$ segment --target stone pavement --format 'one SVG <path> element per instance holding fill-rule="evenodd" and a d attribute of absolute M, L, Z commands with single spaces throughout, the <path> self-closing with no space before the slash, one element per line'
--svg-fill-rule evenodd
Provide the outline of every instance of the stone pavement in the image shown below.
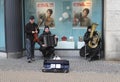
<path fill-rule="evenodd" d="M 71 72 L 67 74 L 59 73 L 46 73 L 31 71 L 3 71 L 1 72 L 0 73 L 0 82 L 120 82 L 120 75 L 118 74 L 115 75 L 115 74 L 98 73 L 88 72 L 87 74 L 86 72 L 82 73 L 75 72 Z"/>
<path fill-rule="evenodd" d="M 26 57 L 25 57 L 18 59 L 0 59 L 0 82 L 63 82 L 98 82 L 120 82 L 120 62 L 118 61 L 109 61 L 101 60 L 90 62 L 86 61 L 84 58 L 80 58 L 80 57 L 76 51 L 75 52 L 73 51 L 70 52 L 60 51 L 58 55 L 59 56 L 63 59 L 68 59 L 70 62 L 70 72 L 68 73 L 44 73 L 41 71 L 43 64 L 43 57 L 42 57 L 40 52 L 36 52 L 35 54 L 37 54 L 35 58 L 37 60 L 34 62 L 30 63 L 30 64 L 26 62 Z M 57 51 L 56 54 L 58 53 Z"/>

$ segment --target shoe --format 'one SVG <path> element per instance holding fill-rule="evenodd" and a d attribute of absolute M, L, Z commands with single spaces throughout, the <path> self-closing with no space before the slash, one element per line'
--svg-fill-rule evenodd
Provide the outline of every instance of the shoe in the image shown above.
<path fill-rule="evenodd" d="M 86 59 L 90 62 L 92 61 L 92 58 L 90 58 Z"/>
<path fill-rule="evenodd" d="M 31 59 L 28 59 L 27 61 L 28 63 L 32 63 Z"/>
<path fill-rule="evenodd" d="M 86 60 L 90 58 L 90 55 L 86 55 Z"/>
<path fill-rule="evenodd" d="M 55 53 L 54 52 L 51 56 L 51 58 L 54 58 L 55 57 Z"/>
<path fill-rule="evenodd" d="M 33 61 L 35 61 L 35 58 L 30 59 Z"/>

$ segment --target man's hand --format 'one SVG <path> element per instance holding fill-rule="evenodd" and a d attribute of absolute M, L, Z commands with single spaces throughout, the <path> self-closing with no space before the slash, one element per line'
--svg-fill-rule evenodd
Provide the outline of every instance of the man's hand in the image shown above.
<path fill-rule="evenodd" d="M 32 34 L 36 33 L 34 32 L 36 31 L 32 31 Z"/>
<path fill-rule="evenodd" d="M 32 31 L 32 34 L 37 33 L 39 32 L 37 31 Z"/>
<path fill-rule="evenodd" d="M 57 38 L 59 37 L 55 35 L 55 38 Z"/>
<path fill-rule="evenodd" d="M 36 33 L 38 33 L 37 29 L 35 32 Z"/>
<path fill-rule="evenodd" d="M 41 46 L 46 47 L 46 45 L 44 44 Z"/>

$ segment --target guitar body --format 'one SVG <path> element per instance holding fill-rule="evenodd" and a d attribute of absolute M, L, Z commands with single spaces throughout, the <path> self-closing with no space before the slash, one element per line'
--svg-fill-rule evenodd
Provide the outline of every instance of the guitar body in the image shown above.
<path fill-rule="evenodd" d="M 32 41 L 36 42 L 39 42 L 38 33 L 34 33 L 34 40 Z"/>

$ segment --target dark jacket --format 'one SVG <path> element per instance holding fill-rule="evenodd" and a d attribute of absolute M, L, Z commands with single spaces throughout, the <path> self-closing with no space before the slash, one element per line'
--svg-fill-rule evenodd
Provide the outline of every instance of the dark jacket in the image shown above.
<path fill-rule="evenodd" d="M 86 44 L 93 38 L 90 38 L 90 32 L 87 31 L 84 36 L 84 40 Z M 94 31 L 93 36 L 98 35 L 97 31 Z"/>
<path fill-rule="evenodd" d="M 31 40 L 35 39 L 34 38 L 33 34 L 34 35 L 33 33 L 32 35 L 32 31 L 36 31 L 35 30 L 36 27 L 39 34 L 39 32 L 38 25 L 35 23 L 31 24 L 30 22 L 26 24 L 25 28 L 26 38 L 30 39 Z"/>
<path fill-rule="evenodd" d="M 43 37 L 43 36 L 48 35 L 52 35 L 50 31 L 47 33 L 44 31 L 43 32 L 40 36 L 39 38 L 40 40 L 40 45 L 44 44 Z"/>

